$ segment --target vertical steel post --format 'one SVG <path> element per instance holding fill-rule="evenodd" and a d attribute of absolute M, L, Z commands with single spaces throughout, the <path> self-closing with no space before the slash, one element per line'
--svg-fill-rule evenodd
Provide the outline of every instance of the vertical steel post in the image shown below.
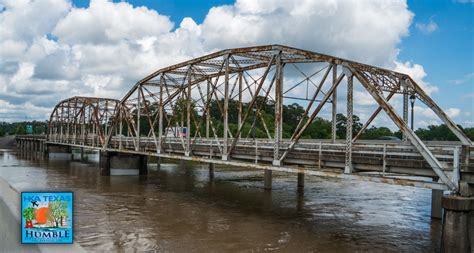
<path fill-rule="evenodd" d="M 122 148 L 122 143 L 123 123 L 122 112 L 123 114 L 121 107 L 120 109 L 120 105 L 118 109 L 119 111 L 119 123 L 120 121 L 119 126 L 119 150 L 123 149 Z"/>
<path fill-rule="evenodd" d="M 238 97 L 239 101 L 238 114 L 238 127 L 240 128 L 242 124 L 242 88 L 242 78 L 243 73 L 241 72 L 239 72 L 238 78 L 239 92 Z M 240 132 L 238 137 L 237 135 L 236 138 L 241 138 L 241 134 Z"/>
<path fill-rule="evenodd" d="M 283 84 L 282 75 L 283 69 L 282 71 L 281 54 L 280 52 L 276 57 L 276 70 L 275 103 L 275 120 L 274 145 L 273 166 L 280 166 L 279 153 L 281 137 L 282 137 L 282 116 L 283 94 L 282 88 Z"/>
<path fill-rule="evenodd" d="M 164 88 L 163 90 L 164 82 L 164 74 L 162 74 L 160 80 L 160 85 L 159 104 L 159 127 L 158 125 L 159 130 L 158 137 L 159 140 L 158 141 L 157 153 L 161 153 L 162 149 L 162 145 L 163 125 L 163 115 L 164 117 L 163 109 L 164 111 L 163 104 L 163 94 Z"/>
<path fill-rule="evenodd" d="M 137 89 L 137 134 L 136 132 L 137 138 L 137 142 L 136 151 L 139 151 L 140 143 L 140 112 L 141 108 L 140 99 L 140 87 L 141 89 L 140 85 Z"/>
<path fill-rule="evenodd" d="M 346 145 L 345 160 L 345 164 L 344 173 L 352 173 L 352 136 L 353 114 L 353 75 L 352 73 L 349 69 L 345 68 L 344 69 L 347 73 L 346 72 L 347 80 L 347 112 L 346 135 Z"/>
<path fill-rule="evenodd" d="M 336 127 L 337 103 L 337 89 L 335 89 L 332 96 L 332 130 L 331 135 L 333 144 L 336 140 L 336 133 L 337 129 Z M 337 82 L 337 64 L 333 64 L 333 74 L 332 81 L 333 79 L 333 84 Z"/>
<path fill-rule="evenodd" d="M 451 180 L 457 187 L 459 187 L 460 175 L 460 154 L 459 149 L 458 147 L 454 147 L 453 152 L 453 170 Z"/>
<path fill-rule="evenodd" d="M 225 68 L 224 99 L 224 119 L 223 140 L 223 151 L 222 160 L 227 160 L 228 158 L 228 152 L 227 154 L 228 148 L 228 116 L 229 96 L 229 55 L 226 55 L 224 59 L 225 61 Z"/>
<path fill-rule="evenodd" d="M 186 119 L 186 129 L 187 127 L 186 136 L 186 145 L 185 156 L 190 156 L 190 144 L 191 138 L 190 140 L 191 134 L 191 111 L 192 107 L 191 98 L 191 83 L 192 85 L 191 79 L 192 67 L 190 66 L 188 73 L 187 79 L 188 83 L 186 91 L 187 91 L 187 100 Z"/>
<path fill-rule="evenodd" d="M 210 112 L 211 114 L 210 106 L 210 97 L 212 96 L 211 89 L 210 84 L 211 86 L 211 80 L 208 79 L 207 82 L 207 94 L 206 101 L 209 101 L 209 102 L 207 105 L 208 108 L 204 108 L 207 109 L 206 118 L 206 136 L 207 140 L 209 138 L 210 128 Z"/>
<path fill-rule="evenodd" d="M 406 83 L 404 80 L 400 80 L 401 84 L 400 86 L 403 87 L 403 92 L 404 90 L 403 97 L 403 120 L 408 126 L 408 102 L 409 104 L 408 97 L 408 92 Z M 403 137 L 403 141 L 406 142 L 408 141 L 408 138 L 406 134 L 404 132 Z"/>

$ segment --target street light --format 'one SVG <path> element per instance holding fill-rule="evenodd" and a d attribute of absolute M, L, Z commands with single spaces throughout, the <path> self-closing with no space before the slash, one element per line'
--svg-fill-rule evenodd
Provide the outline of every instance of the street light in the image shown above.
<path fill-rule="evenodd" d="M 414 130 L 414 105 L 416 98 L 417 97 L 413 94 L 408 98 L 410 99 L 411 107 L 411 129 Z"/>

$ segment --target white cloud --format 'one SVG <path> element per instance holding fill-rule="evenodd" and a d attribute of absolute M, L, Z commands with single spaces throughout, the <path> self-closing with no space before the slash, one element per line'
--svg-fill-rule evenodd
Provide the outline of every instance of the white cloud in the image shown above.
<path fill-rule="evenodd" d="M 209 48 L 238 47 L 259 44 L 284 44 L 353 59 L 383 66 L 388 66 L 395 60 L 398 53 L 397 45 L 403 36 L 407 35 L 413 15 L 408 9 L 405 1 L 265 1 L 239 0 L 235 5 L 215 7 L 210 10 L 201 27 L 204 42 Z"/>
<path fill-rule="evenodd" d="M 461 111 L 459 108 L 449 108 L 445 111 L 446 113 L 449 117 L 454 118 L 460 115 Z"/>
<path fill-rule="evenodd" d="M 424 70 L 423 66 L 409 62 L 401 63 L 403 62 L 395 62 L 395 66 L 394 70 L 398 72 L 404 73 L 410 75 L 415 82 L 428 94 L 431 94 L 438 91 L 438 87 L 431 84 L 423 80 L 426 76 L 427 75 L 425 71 Z"/>
<path fill-rule="evenodd" d="M 423 33 L 426 34 L 430 34 L 432 33 L 438 29 L 438 27 L 437 23 L 433 20 L 433 17 L 431 17 L 428 23 L 416 23 L 415 27 Z"/>
<path fill-rule="evenodd" d="M 474 72 L 470 73 L 469 73 L 465 75 L 462 78 L 458 79 L 450 80 L 447 82 L 454 84 L 456 84 L 457 85 L 466 83 L 474 79 Z"/>
<path fill-rule="evenodd" d="M 70 11 L 67 16 L 59 21 L 53 31 L 53 34 L 59 38 L 59 41 L 72 44 L 90 44 L 104 44 L 116 43 L 122 40 L 136 40 L 151 36 L 157 36 L 170 31 L 173 25 L 169 18 L 158 14 L 156 11 L 143 7 L 135 7 L 125 2 L 119 3 L 114 3 L 103 0 L 92 0 L 88 9 L 75 8 Z"/>
<path fill-rule="evenodd" d="M 39 115 L 44 119 L 56 102 L 69 96 L 86 95 L 120 98 L 131 88 L 134 83 L 156 69 L 221 49 L 266 44 L 282 44 L 351 59 L 392 69 L 409 74 L 429 93 L 437 92 L 437 87 L 422 80 L 427 76 L 422 66 L 409 62 L 402 63 L 397 60 L 398 46 L 403 37 L 407 35 L 413 16 L 405 1 L 326 1 L 304 0 L 299 2 L 282 0 L 237 0 L 235 4 L 211 8 L 203 22 L 199 25 L 192 18 L 184 18 L 176 28 L 170 18 L 145 7 L 135 7 L 125 2 L 115 3 L 102 0 L 92 0 L 88 8 L 75 8 L 66 0 L 48 1 L 0 1 L 6 9 L 0 15 L 0 102 L 4 109 L 0 112 L 0 120 L 23 120 L 28 111 Z M 363 118 L 369 116 L 375 105 L 368 95 L 359 88 L 354 93 L 356 106 L 355 111 Z M 429 118 L 433 116 L 424 112 L 419 116 Z M 340 92 L 341 104 L 344 100 L 345 92 Z M 401 103 L 394 99 L 394 103 L 400 108 Z M 380 119 L 385 124 L 387 119 Z"/>

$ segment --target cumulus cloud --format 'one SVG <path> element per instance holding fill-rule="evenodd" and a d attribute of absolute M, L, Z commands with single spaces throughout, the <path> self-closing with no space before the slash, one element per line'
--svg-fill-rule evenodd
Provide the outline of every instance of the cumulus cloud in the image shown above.
<path fill-rule="evenodd" d="M 71 44 L 105 44 L 116 43 L 125 40 L 136 40 L 151 36 L 158 36 L 164 33 L 168 33 L 173 26 L 173 24 L 168 17 L 160 15 L 155 11 L 144 7 L 134 7 L 126 2 L 116 3 L 109 2 L 105 0 L 92 0 L 88 9 L 78 8 L 74 8 L 62 19 L 58 22 L 52 33 L 59 38 L 59 41 Z"/>
<path fill-rule="evenodd" d="M 415 27 L 423 33 L 426 34 L 430 34 L 434 32 L 438 29 L 438 25 L 437 24 L 433 19 L 433 17 L 431 17 L 428 23 L 416 23 Z"/>
<path fill-rule="evenodd" d="M 0 113 L 0 120 L 22 120 L 25 114 L 43 120 L 56 102 L 69 96 L 84 95 L 120 98 L 139 80 L 156 69 L 221 49 L 266 44 L 282 44 L 346 58 L 380 66 L 409 74 L 429 93 L 437 92 L 437 87 L 424 81 L 426 74 L 422 66 L 411 62 L 400 63 L 397 58 L 399 52 L 398 44 L 407 35 L 414 15 L 403 0 L 395 1 L 326 1 L 304 0 L 299 2 L 282 0 L 238 0 L 232 5 L 216 6 L 210 9 L 202 23 L 198 24 L 191 18 L 184 18 L 177 26 L 166 16 L 146 7 L 134 6 L 125 2 L 115 3 L 103 0 L 92 0 L 87 8 L 77 8 L 66 0 L 36 1 L 29 0 L 15 1 L 0 0 L 0 4 L 5 8 L 0 14 L 0 103 L 3 109 Z M 363 118 L 369 116 L 376 105 L 359 86 L 355 92 L 355 111 Z M 340 103 L 344 102 L 344 92 L 340 92 Z M 394 99 L 398 109 L 401 103 Z"/>
<path fill-rule="evenodd" d="M 403 36 L 407 35 L 413 15 L 404 1 L 323 1 L 264 1 L 238 0 L 234 6 L 223 6 L 211 8 L 202 25 L 202 31 L 204 42 L 209 48 L 238 47 L 244 45 L 267 44 L 281 44 L 308 49 L 318 52 L 331 54 L 382 66 L 387 66 L 395 60 L 398 53 L 397 45 Z"/>
<path fill-rule="evenodd" d="M 433 93 L 438 91 L 438 87 L 431 84 L 425 81 L 424 80 L 427 74 L 424 70 L 423 66 L 409 62 L 401 63 L 403 62 L 395 62 L 395 66 L 396 65 L 394 69 L 395 71 L 410 75 L 415 82 L 419 85 L 420 85 L 423 90 L 429 95 Z"/>

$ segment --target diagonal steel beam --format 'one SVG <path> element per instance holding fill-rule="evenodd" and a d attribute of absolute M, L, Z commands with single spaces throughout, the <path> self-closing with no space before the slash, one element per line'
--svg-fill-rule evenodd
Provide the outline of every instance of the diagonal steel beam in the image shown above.
<path fill-rule="evenodd" d="M 280 164 L 282 163 L 288 154 L 294 147 L 299 140 L 301 136 L 306 129 L 312 122 L 332 94 L 340 83 L 345 75 L 343 72 L 339 77 L 336 82 L 333 83 L 333 84 L 322 100 L 318 105 L 314 112 L 313 112 L 311 116 L 303 126 L 294 136 L 289 146 L 280 158 Z"/>
<path fill-rule="evenodd" d="M 452 190 L 457 190 L 456 185 L 452 183 L 444 172 L 441 164 L 432 153 L 426 146 L 419 138 L 412 129 L 410 129 L 400 116 L 395 112 L 395 110 L 380 93 L 375 86 L 371 85 L 369 81 L 361 74 L 356 70 L 349 65 L 348 69 L 349 67 L 355 76 L 369 93 L 384 110 L 392 120 L 407 137 L 409 140 L 425 159 L 442 182 L 448 186 Z"/>

